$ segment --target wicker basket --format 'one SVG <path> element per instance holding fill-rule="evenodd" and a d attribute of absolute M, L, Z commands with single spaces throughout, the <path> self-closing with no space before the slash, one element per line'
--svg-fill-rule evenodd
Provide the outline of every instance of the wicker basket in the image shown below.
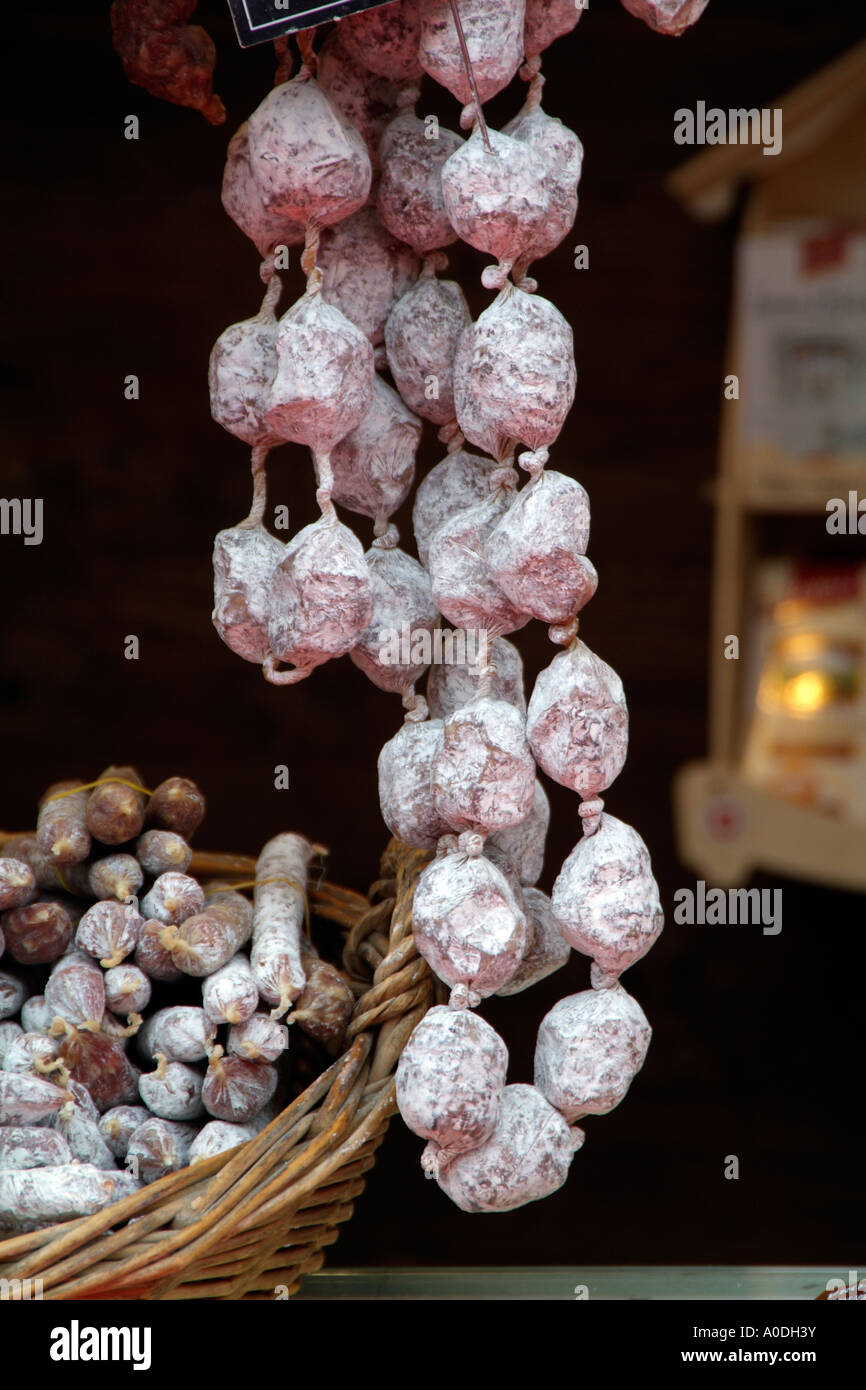
<path fill-rule="evenodd" d="M 343 962 L 358 996 L 341 1056 L 255 1138 L 237 1148 L 164 1177 L 96 1215 L 58 1224 L 0 1242 L 0 1276 L 8 1280 L 42 1280 L 42 1297 L 55 1300 L 158 1299 L 271 1299 L 296 1293 L 302 1276 L 322 1266 L 325 1248 L 337 1240 L 340 1224 L 349 1219 L 396 1107 L 393 1073 L 405 1041 L 436 998 L 434 978 L 415 948 L 411 932 L 411 907 L 416 879 L 430 856 L 392 840 L 382 859 L 382 877 L 371 888 L 368 898 L 325 882 L 309 892 L 313 914 L 346 928 Z M 190 871 L 201 877 L 250 879 L 256 861 L 236 856 L 196 854 Z"/>

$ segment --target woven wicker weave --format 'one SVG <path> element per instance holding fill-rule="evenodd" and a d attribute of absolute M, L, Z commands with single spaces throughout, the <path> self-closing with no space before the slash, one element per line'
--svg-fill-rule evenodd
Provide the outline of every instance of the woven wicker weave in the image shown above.
<path fill-rule="evenodd" d="M 302 1275 L 318 1269 L 352 1211 L 396 1107 L 393 1074 L 399 1055 L 415 1026 L 435 1001 L 434 978 L 416 951 L 411 933 L 411 907 L 416 879 L 430 856 L 392 840 L 382 859 L 382 876 L 370 890 L 369 899 L 326 882 L 309 892 L 313 913 L 347 929 L 343 963 L 359 996 L 346 1034 L 344 1054 L 255 1138 L 235 1149 L 166 1176 L 98 1214 L 0 1241 L 0 1276 L 8 1280 L 41 1279 L 44 1299 L 271 1299 L 296 1293 Z M 250 879 L 256 862 L 238 856 L 197 854 L 189 871 L 201 877 Z"/>

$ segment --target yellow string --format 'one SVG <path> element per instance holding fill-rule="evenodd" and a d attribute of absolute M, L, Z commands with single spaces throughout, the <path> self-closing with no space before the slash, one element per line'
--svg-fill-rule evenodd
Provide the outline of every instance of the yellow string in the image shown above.
<path fill-rule="evenodd" d="M 233 884 L 229 887 L 211 890 L 215 895 L 222 893 L 248 888 L 254 888 L 274 883 L 281 883 L 289 885 L 302 894 L 304 906 L 305 930 L 306 937 L 311 940 L 311 930 L 309 905 L 306 886 L 290 878 L 281 876 L 277 876 L 258 880 L 251 880 Z"/>
<path fill-rule="evenodd" d="M 251 880 L 234 883 L 229 887 L 214 890 L 216 893 L 256 887 L 274 883 L 283 883 L 291 886 L 301 893 L 306 893 L 306 887 L 291 878 L 278 876 L 257 880 Z"/>
<path fill-rule="evenodd" d="M 115 783 L 121 784 L 146 795 L 150 797 L 154 794 L 153 791 L 126 779 L 117 777 L 110 777 L 100 779 L 53 794 L 49 797 L 44 798 L 43 804 L 54 800 L 63 798 L 104 785 Z"/>
<path fill-rule="evenodd" d="M 52 866 L 56 875 L 60 881 L 61 885 L 65 892 L 71 896 L 74 896 L 65 879 L 59 867 L 57 866 Z"/>

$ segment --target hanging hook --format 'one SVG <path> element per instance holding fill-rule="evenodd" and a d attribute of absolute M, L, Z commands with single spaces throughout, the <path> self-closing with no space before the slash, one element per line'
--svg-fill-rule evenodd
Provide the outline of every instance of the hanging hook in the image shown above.
<path fill-rule="evenodd" d="M 487 127 L 485 121 L 476 80 L 456 0 L 449 0 L 463 60 L 479 127 L 485 148 L 488 153 L 492 153 L 492 148 Z"/>

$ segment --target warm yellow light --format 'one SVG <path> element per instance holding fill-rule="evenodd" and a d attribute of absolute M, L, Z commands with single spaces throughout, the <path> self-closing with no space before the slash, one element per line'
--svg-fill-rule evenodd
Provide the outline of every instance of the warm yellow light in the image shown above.
<path fill-rule="evenodd" d="M 820 634 L 808 632 L 787 635 L 779 645 L 779 650 L 788 661 L 800 661 L 807 660 L 826 650 L 829 645 L 828 639 Z"/>
<path fill-rule="evenodd" d="M 831 701 L 833 690 L 832 683 L 824 673 L 808 669 L 784 684 L 783 699 L 786 706 L 795 713 L 804 714 L 812 713 Z"/>

